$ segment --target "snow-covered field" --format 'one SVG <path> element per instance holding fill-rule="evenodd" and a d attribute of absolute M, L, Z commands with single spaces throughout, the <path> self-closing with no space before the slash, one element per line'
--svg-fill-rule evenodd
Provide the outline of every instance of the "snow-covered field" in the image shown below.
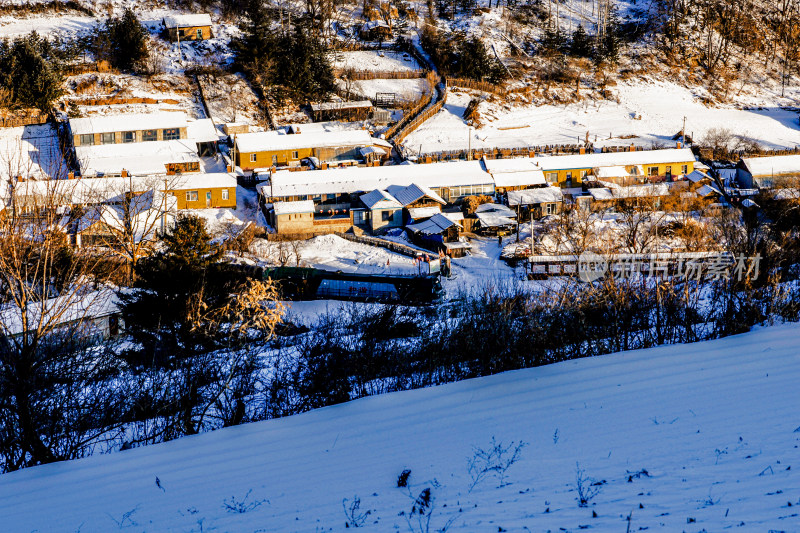
<path fill-rule="evenodd" d="M 365 531 L 409 531 L 406 520 L 413 504 L 408 492 L 395 486 L 401 470 L 410 469 L 410 492 L 413 497 L 430 487 L 434 503 L 430 531 L 453 519 L 450 531 L 476 532 L 577 531 L 625 532 L 631 515 L 630 531 L 797 531 L 800 500 L 800 416 L 797 411 L 800 362 L 796 346 L 800 325 L 785 325 L 710 342 L 616 354 L 497 375 L 438 387 L 368 398 L 292 417 L 231 428 L 154 446 L 4 474 L 0 488 L 0 514 L 4 531 L 238 531 L 278 532 L 344 531 L 346 519 L 342 503 L 360 499 Z M 519 460 L 508 469 L 503 483 L 490 475 L 471 490 L 467 464 L 476 447 L 486 449 L 493 437 L 504 445 L 525 441 Z M 576 463 L 598 491 L 584 509 L 577 504 Z"/>
<path fill-rule="evenodd" d="M 342 70 L 347 69 L 352 69 L 358 71 L 377 71 L 381 72 L 392 71 L 407 71 L 418 70 L 421 68 L 415 59 L 407 54 L 388 50 L 384 51 L 364 51 L 339 52 L 330 55 L 334 68 Z"/>
<path fill-rule="evenodd" d="M 62 37 L 68 36 L 72 37 L 92 31 L 101 20 L 93 17 L 77 15 L 63 15 L 34 16 L 23 18 L 7 16 L 0 17 L 0 38 L 12 38 L 26 35 L 34 31 L 41 35 L 50 36 L 58 35 Z"/>
<path fill-rule="evenodd" d="M 352 87 L 354 91 L 367 97 L 374 98 L 376 94 L 381 92 L 390 93 L 395 93 L 400 100 L 411 101 L 419 100 L 425 93 L 430 91 L 429 85 L 426 79 L 422 78 L 416 78 L 414 79 L 378 79 L 354 81 Z"/>
<path fill-rule="evenodd" d="M 587 133 L 594 146 L 662 143 L 671 144 L 673 135 L 680 131 L 685 117 L 687 133 L 699 141 L 711 128 L 728 128 L 735 134 L 752 138 L 769 148 L 787 148 L 800 144 L 800 129 L 797 111 L 785 110 L 770 102 L 772 98 L 760 100 L 750 97 L 746 101 L 764 108 L 757 110 L 747 110 L 732 106 L 708 107 L 690 90 L 671 82 L 621 82 L 613 90 L 620 102 L 585 100 L 577 104 L 528 106 L 484 102 L 479 107 L 483 128 L 471 130 L 461 117 L 472 96 L 464 91 L 449 91 L 446 107 L 406 138 L 405 144 L 413 152 L 434 152 L 446 150 L 466 149 L 470 145 L 475 148 L 534 146 L 557 143 L 574 144 L 585 139 Z"/>

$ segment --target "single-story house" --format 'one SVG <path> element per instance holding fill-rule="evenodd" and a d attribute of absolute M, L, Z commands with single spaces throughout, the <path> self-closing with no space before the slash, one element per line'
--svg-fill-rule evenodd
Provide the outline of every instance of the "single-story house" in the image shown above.
<path fill-rule="evenodd" d="M 681 178 L 694 170 L 695 158 L 691 150 L 682 148 L 655 150 L 642 150 L 622 152 L 593 153 L 557 156 L 539 156 L 532 158 L 543 172 L 547 183 L 568 188 L 581 185 L 586 178 L 598 179 L 597 173 L 607 177 L 601 179 L 615 182 L 619 185 L 627 185 L 633 182 L 673 181 Z"/>
<path fill-rule="evenodd" d="M 80 296 L 62 296 L 29 303 L 24 312 L 18 306 L 10 304 L 0 308 L 0 335 L 9 338 L 12 344 L 21 336 L 39 327 L 42 323 L 53 329 L 54 334 L 61 333 L 72 336 L 79 335 L 83 338 L 106 338 L 118 335 L 123 329 L 124 325 L 118 305 L 118 298 L 112 289 L 99 289 Z"/>
<path fill-rule="evenodd" d="M 736 181 L 740 187 L 747 189 L 757 188 L 761 189 L 778 187 L 795 186 L 800 182 L 800 155 L 785 155 L 781 156 L 742 158 L 737 165 Z"/>
<path fill-rule="evenodd" d="M 365 207 L 365 211 L 353 209 L 353 221 L 354 225 L 367 229 L 371 232 L 375 233 L 402 226 L 402 213 L 403 205 L 388 192 L 376 189 L 368 193 L 360 196 L 360 200 Z"/>
<path fill-rule="evenodd" d="M 366 153 L 368 162 L 381 161 L 388 159 L 392 146 L 385 140 L 374 138 L 365 130 L 347 130 L 343 131 L 316 131 L 296 133 L 285 133 L 273 131 L 249 133 L 234 135 L 235 164 L 247 172 L 256 169 L 283 166 L 299 166 L 303 159 L 316 158 L 320 165 L 354 165 L 365 161 L 365 155 L 360 150 L 367 148 L 376 149 Z"/>
<path fill-rule="evenodd" d="M 167 16 L 162 19 L 162 23 L 166 37 L 172 41 L 192 41 L 209 39 L 213 36 L 212 31 L 212 21 L 209 14 L 183 14 Z"/>
<path fill-rule="evenodd" d="M 481 161 L 486 170 L 493 178 L 496 191 L 499 193 L 515 190 L 519 190 L 534 187 L 545 186 L 546 184 L 544 173 L 535 158 L 489 159 L 484 157 Z"/>
<path fill-rule="evenodd" d="M 390 40 L 392 36 L 392 31 L 390 26 L 382 20 L 370 20 L 363 24 L 359 30 L 359 39 L 370 41 Z"/>
<path fill-rule="evenodd" d="M 272 205 L 270 222 L 279 234 L 299 234 L 312 233 L 314 230 L 314 203 L 310 200 L 303 201 L 277 202 Z"/>
<path fill-rule="evenodd" d="M 502 231 L 510 230 L 517 225 L 516 212 L 503 204 L 486 203 L 478 206 L 475 212 L 475 215 L 479 222 L 480 229 L 484 233 L 495 233 Z"/>
<path fill-rule="evenodd" d="M 563 201 L 563 195 L 560 187 L 550 186 L 548 187 L 515 191 L 510 191 L 507 193 L 508 205 L 512 207 L 518 206 L 531 214 L 537 218 L 548 215 L 556 214 L 560 212 Z M 528 215 L 524 212 L 520 212 L 520 217 L 526 219 Z"/>

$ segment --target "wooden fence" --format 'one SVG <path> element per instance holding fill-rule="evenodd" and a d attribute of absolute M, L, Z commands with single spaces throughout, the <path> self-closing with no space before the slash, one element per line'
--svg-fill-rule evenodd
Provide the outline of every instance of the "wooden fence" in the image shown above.
<path fill-rule="evenodd" d="M 456 150 L 418 153 L 419 163 L 432 163 L 436 162 L 471 159 L 476 160 L 485 157 L 489 159 L 497 159 L 521 157 L 533 157 L 537 154 L 558 155 L 571 155 L 583 153 L 591 153 L 593 149 L 591 144 L 586 145 L 582 144 L 560 145 L 548 145 L 529 146 L 509 148 L 489 148 L 466 150 Z M 602 147 L 601 153 L 630 152 L 631 146 Z M 640 146 L 635 146 L 633 151 L 643 151 L 647 148 Z"/>
<path fill-rule="evenodd" d="M 358 70 L 336 69 L 335 74 L 336 78 L 341 78 L 345 76 L 352 80 L 394 79 L 414 79 L 426 77 L 428 71 L 421 69 L 397 71 Z"/>
<path fill-rule="evenodd" d="M 180 103 L 180 100 L 166 98 L 164 99 L 159 99 L 143 97 L 126 97 L 111 96 L 107 97 L 84 98 L 80 97 L 72 98 L 71 101 L 80 105 L 89 106 L 112 105 L 143 104 L 165 104 L 176 105 Z"/>
<path fill-rule="evenodd" d="M 18 127 L 32 125 L 39 125 L 47 122 L 48 116 L 40 113 L 38 111 L 34 113 L 23 114 L 11 116 L 0 116 L 0 127 L 5 128 Z"/>
<path fill-rule="evenodd" d="M 461 78 L 454 78 L 448 77 L 446 80 L 448 86 L 455 87 L 459 87 L 486 92 L 500 96 L 506 96 L 508 92 L 505 87 L 488 82 Z"/>

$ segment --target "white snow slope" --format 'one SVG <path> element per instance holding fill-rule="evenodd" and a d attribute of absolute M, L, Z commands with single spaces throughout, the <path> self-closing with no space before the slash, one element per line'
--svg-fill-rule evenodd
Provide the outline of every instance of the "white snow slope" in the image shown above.
<path fill-rule="evenodd" d="M 273 421 L 236 427 L 151 447 L 25 470 L 0 477 L 0 529 L 7 532 L 106 531 L 344 531 L 343 499 L 361 498 L 361 513 L 370 510 L 363 531 L 410 531 L 403 515 L 411 509 L 411 498 L 395 485 L 398 474 L 408 467 L 414 495 L 431 486 L 435 503 L 430 532 L 454 516 L 450 531 L 472 532 L 578 530 L 626 532 L 626 517 L 632 512 L 631 531 L 797 531 L 800 527 L 800 389 L 800 352 L 796 346 L 800 326 L 789 324 L 702 344 L 672 346 L 568 362 L 426 389 L 370 398 Z M 493 436 L 504 443 L 527 441 L 520 460 L 510 467 L 505 487 L 490 475 L 470 492 L 467 462 L 474 446 L 486 447 Z M 576 461 L 589 477 L 604 482 L 586 509 L 576 503 Z M 228 511 L 225 504 L 243 503 L 241 513 Z M 650 474 L 627 479 L 644 468 Z"/>

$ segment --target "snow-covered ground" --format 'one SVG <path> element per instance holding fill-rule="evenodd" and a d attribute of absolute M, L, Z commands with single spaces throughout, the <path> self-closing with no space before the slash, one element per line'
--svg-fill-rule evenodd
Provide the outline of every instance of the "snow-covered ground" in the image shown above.
<path fill-rule="evenodd" d="M 577 531 L 625 532 L 631 516 L 630 531 L 797 531 L 800 500 L 800 416 L 797 411 L 800 360 L 795 347 L 800 325 L 785 325 L 705 343 L 665 347 L 568 362 L 426 389 L 368 398 L 291 417 L 227 429 L 144 448 L 29 469 L 4 475 L 0 484 L 0 515 L 7 532 L 184 531 L 251 531 L 276 532 L 345 531 L 344 507 L 359 497 L 365 532 L 409 531 L 406 519 L 414 503 L 406 490 L 395 487 L 401 470 L 410 469 L 410 493 L 413 497 L 430 487 L 434 503 L 430 531 L 453 519 L 450 531 L 476 532 Z M 519 460 L 508 469 L 503 482 L 491 475 L 469 490 L 468 462 L 477 447 L 487 449 L 493 437 L 504 445 L 525 441 Z M 578 507 L 576 463 L 597 492 L 586 508 Z"/>
<path fill-rule="evenodd" d="M 0 128 L 0 176 L 24 176 L 40 178 L 48 176 L 64 178 L 68 171 L 66 163 L 62 156 L 56 131 L 49 125 L 30 125 L 21 127 L 5 128 Z"/>
<path fill-rule="evenodd" d="M 12 38 L 26 35 L 34 31 L 43 36 L 50 36 L 73 37 L 91 32 L 101 21 L 96 18 L 87 16 L 63 14 L 59 15 L 33 16 L 24 18 L 8 16 L 0 17 L 0 38 Z"/>
<path fill-rule="evenodd" d="M 388 50 L 384 51 L 362 51 L 338 52 L 330 55 L 334 68 L 342 70 L 347 69 L 352 69 L 358 71 L 376 71 L 380 72 L 395 71 L 407 71 L 418 70 L 421 68 L 415 59 L 408 54 Z"/>
<path fill-rule="evenodd" d="M 518 105 L 483 102 L 479 107 L 483 128 L 470 129 L 461 116 L 473 96 L 463 91 L 450 91 L 445 108 L 406 138 L 405 145 L 413 152 L 430 152 L 474 148 L 536 146 L 555 143 L 574 144 L 585 139 L 587 134 L 595 146 L 658 143 L 673 144 L 672 136 L 681 130 L 685 116 L 687 134 L 694 134 L 694 139 L 701 140 L 708 130 L 715 128 L 728 128 L 735 134 L 751 138 L 769 148 L 787 148 L 800 144 L 800 129 L 797 112 L 770 105 L 771 98 L 757 99 L 749 96 L 746 101 L 751 105 L 763 107 L 753 110 L 732 106 L 707 107 L 695 93 L 674 83 L 655 81 L 620 82 L 613 90 L 619 100 L 589 100 L 569 105 Z"/>
<path fill-rule="evenodd" d="M 359 94 L 372 98 L 378 93 L 396 93 L 398 100 L 411 101 L 419 100 L 425 93 L 430 91 L 429 83 L 423 78 L 417 78 L 413 79 L 378 79 L 354 81 L 352 84 L 352 90 Z"/>

